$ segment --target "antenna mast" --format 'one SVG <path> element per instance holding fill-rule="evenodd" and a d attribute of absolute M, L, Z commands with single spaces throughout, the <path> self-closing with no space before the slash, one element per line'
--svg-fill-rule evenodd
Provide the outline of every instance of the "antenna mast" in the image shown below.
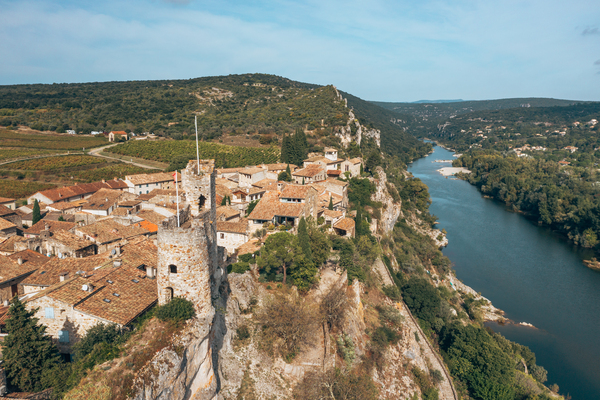
<path fill-rule="evenodd" d="M 195 115 L 195 125 L 196 141 L 197 159 L 197 174 L 200 175 L 199 155 L 198 133 L 197 120 L 197 115 Z"/>

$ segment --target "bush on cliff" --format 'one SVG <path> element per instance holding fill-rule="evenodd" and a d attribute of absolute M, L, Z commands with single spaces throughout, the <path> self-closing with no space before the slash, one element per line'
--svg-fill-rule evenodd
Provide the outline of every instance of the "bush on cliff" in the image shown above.
<path fill-rule="evenodd" d="M 194 306 L 192 302 L 186 299 L 179 297 L 174 297 L 170 302 L 164 305 L 157 307 L 154 315 L 159 319 L 163 321 L 171 320 L 172 321 L 184 321 L 193 318 L 195 315 L 195 311 Z"/>

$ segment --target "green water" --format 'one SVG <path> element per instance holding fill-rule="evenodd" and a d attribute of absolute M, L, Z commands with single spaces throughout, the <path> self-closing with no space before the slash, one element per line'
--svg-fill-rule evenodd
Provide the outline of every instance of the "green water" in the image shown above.
<path fill-rule="evenodd" d="M 508 338 L 530 347 L 536 354 L 538 363 L 548 370 L 548 384 L 558 383 L 561 394 L 569 393 L 574 400 L 600 399 L 600 272 L 590 270 L 582 264 L 582 260 L 591 258 L 590 252 L 573 246 L 553 232 L 538 226 L 519 214 L 509 212 L 502 203 L 482 197 L 476 188 L 466 182 L 443 177 L 436 170 L 449 164 L 434 163 L 433 160 L 453 160 L 452 153 L 436 146 L 433 154 L 410 164 L 409 171 L 428 185 L 432 201 L 430 211 L 439 218 L 439 228 L 448 231 L 449 245 L 443 252 L 453 263 L 459 279 L 492 301 L 495 306 L 505 311 L 506 317 L 516 322 L 526 322 L 535 325 L 535 329 L 514 325 L 487 324 Z"/>

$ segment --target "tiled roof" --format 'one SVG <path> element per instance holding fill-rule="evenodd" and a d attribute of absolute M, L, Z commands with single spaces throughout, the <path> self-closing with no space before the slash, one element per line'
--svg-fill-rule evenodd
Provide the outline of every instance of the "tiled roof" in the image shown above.
<path fill-rule="evenodd" d="M 272 185 L 277 183 L 277 180 L 271 179 L 263 179 L 259 181 L 252 184 L 254 186 L 262 189 L 266 189 L 268 187 L 272 186 Z"/>
<path fill-rule="evenodd" d="M 0 203 L 7 203 L 15 201 L 15 199 L 9 198 L 0 197 Z"/>
<path fill-rule="evenodd" d="M 296 176 L 309 177 L 313 177 L 318 174 L 324 172 L 324 168 L 318 165 L 311 164 L 304 168 L 296 171 L 291 175 Z"/>
<path fill-rule="evenodd" d="M 15 235 L 8 238 L 2 242 L 0 244 L 0 251 L 3 252 L 8 252 L 13 253 L 14 251 L 14 245 L 15 243 L 27 240 L 27 239 L 21 236 L 19 236 Z"/>
<path fill-rule="evenodd" d="M 260 240 L 256 239 L 252 239 L 242 245 L 237 249 L 238 255 L 248 254 L 249 253 L 253 253 L 261 248 L 261 244 Z"/>
<path fill-rule="evenodd" d="M 110 213 L 111 216 L 126 216 L 130 215 L 130 209 L 126 208 L 119 207 Z"/>
<path fill-rule="evenodd" d="M 5 282 L 23 275 L 28 273 L 37 268 L 34 264 L 25 265 L 27 264 L 20 265 L 15 261 L 5 256 L 0 256 L 0 282 Z"/>
<path fill-rule="evenodd" d="M 341 219 L 341 220 L 334 224 L 334 228 L 336 228 L 347 231 L 354 229 L 355 225 L 355 221 L 353 219 L 345 217 Z"/>
<path fill-rule="evenodd" d="M 282 198 L 286 198 L 305 199 L 310 191 L 315 189 L 308 185 L 287 184 L 283 189 L 279 197 Z"/>
<path fill-rule="evenodd" d="M 134 207 L 137 205 L 141 204 L 141 201 L 137 200 L 129 200 L 125 201 L 122 201 L 118 203 L 118 206 L 121 207 Z"/>
<path fill-rule="evenodd" d="M 286 169 L 288 165 L 287 163 L 276 163 L 274 164 L 262 164 L 262 166 L 266 167 L 269 171 L 286 170 Z M 291 172 L 292 171 L 297 167 L 297 166 L 293 164 L 289 164 Z"/>
<path fill-rule="evenodd" d="M 329 204 L 331 198 L 332 201 L 334 206 L 337 204 L 341 203 L 343 199 L 342 196 L 330 192 L 326 192 L 319 196 L 319 205 L 326 208 Z"/>
<path fill-rule="evenodd" d="M 122 192 L 116 190 L 106 189 L 101 189 L 86 200 L 88 201 L 82 208 L 83 211 L 88 210 L 107 210 L 114 205 L 122 194 Z"/>
<path fill-rule="evenodd" d="M 60 229 L 53 232 L 51 238 L 56 241 L 63 244 L 69 248 L 73 251 L 83 249 L 94 244 L 89 241 L 85 240 L 70 232 Z"/>
<path fill-rule="evenodd" d="M 341 174 L 341 170 L 327 170 L 327 175 L 332 176 L 340 176 Z"/>
<path fill-rule="evenodd" d="M 87 184 L 81 184 L 67 187 L 55 188 L 37 192 L 54 202 L 63 201 L 69 198 L 81 195 L 87 195 L 95 192 L 102 188 L 115 189 L 122 189 L 127 188 L 127 184 L 123 181 L 119 180 L 109 180 L 111 181 L 89 183 Z"/>
<path fill-rule="evenodd" d="M 157 196 L 176 196 L 176 190 L 174 189 L 160 189 L 156 188 L 151 191 L 148 194 L 144 194 L 138 195 L 137 199 L 142 202 L 147 201 Z"/>
<path fill-rule="evenodd" d="M 17 226 L 10 221 L 9 221 L 3 218 L 0 218 L 0 230 L 3 230 L 13 228 Z"/>
<path fill-rule="evenodd" d="M 240 174 L 251 175 L 258 173 L 266 171 L 262 168 L 256 167 L 247 167 L 249 168 L 245 168 L 239 171 Z"/>
<path fill-rule="evenodd" d="M 330 218 L 334 219 L 343 216 L 343 212 L 334 210 L 325 209 L 323 212 L 324 215 Z"/>
<path fill-rule="evenodd" d="M 86 203 L 87 203 L 87 200 L 76 200 L 78 201 L 68 202 L 64 202 L 54 203 L 52 204 L 47 206 L 47 208 L 53 210 L 58 211 L 62 211 L 75 208 L 80 207 Z"/>
<path fill-rule="evenodd" d="M 174 181 L 173 173 L 167 172 L 158 172 L 160 173 L 146 174 L 142 174 L 130 175 L 126 176 L 126 180 L 130 182 L 135 185 L 150 184 L 170 181 Z M 177 176 L 177 181 L 181 183 L 181 175 L 178 171 Z"/>
<path fill-rule="evenodd" d="M 324 150 L 324 152 L 338 152 L 338 150 L 334 148 L 328 147 L 327 146 Z"/>
<path fill-rule="evenodd" d="M 113 131 L 109 132 L 115 135 L 127 136 L 127 133 L 124 131 Z"/>
<path fill-rule="evenodd" d="M 151 210 L 140 210 L 136 215 L 141 218 L 150 222 L 157 225 L 164 221 L 167 217 L 163 216 L 163 215 Z"/>
<path fill-rule="evenodd" d="M 243 169 L 245 168 L 238 167 L 236 168 L 223 168 L 217 169 L 217 173 L 218 175 L 222 174 L 237 173 Z"/>
<path fill-rule="evenodd" d="M 217 221 L 217 232 L 225 232 L 243 234 L 247 234 L 248 228 L 248 219 L 242 219 L 242 221 L 238 222 L 221 221 Z"/>
<path fill-rule="evenodd" d="M 81 227 L 77 227 L 75 230 L 93 238 L 96 243 L 109 243 L 117 240 L 124 239 L 146 234 L 148 231 L 135 225 L 125 226 L 118 223 L 111 219 L 104 219 L 93 224 Z"/>
<path fill-rule="evenodd" d="M 27 230 L 24 230 L 24 233 L 34 235 L 38 235 L 44 230 L 47 224 L 50 232 L 54 232 L 58 230 L 69 230 L 78 225 L 72 222 L 60 221 L 46 220 L 44 219 L 39 221 Z"/>
<path fill-rule="evenodd" d="M 136 225 L 148 231 L 153 233 L 158 231 L 158 225 L 146 220 L 139 221 Z"/>
<path fill-rule="evenodd" d="M 86 272 L 90 272 L 99 267 L 109 262 L 109 253 L 107 253 L 81 258 L 68 258 L 60 259 L 56 257 L 51 258 L 51 259 L 23 281 L 23 285 L 30 285 L 48 287 L 60 282 L 60 275 L 67 273 L 67 279 L 77 276 L 76 273 L 80 271 Z"/>
<path fill-rule="evenodd" d="M 16 211 L 9 208 L 4 205 L 0 204 L 0 216 L 8 215 L 16 213 L 14 212 Z"/>
<path fill-rule="evenodd" d="M 362 162 L 362 159 L 360 158 L 352 158 L 347 161 L 353 164 L 358 164 Z"/>
<path fill-rule="evenodd" d="M 335 178 L 328 178 L 326 181 L 327 184 L 332 184 L 337 186 L 344 187 L 349 185 L 349 183 L 345 181 L 341 181 Z"/>
<path fill-rule="evenodd" d="M 277 194 L 273 192 L 269 192 L 261 199 L 247 219 L 256 220 L 270 220 L 275 216 L 279 216 L 292 217 L 296 218 L 300 216 L 304 208 L 304 205 L 299 203 L 284 203 L 280 202 Z"/>
<path fill-rule="evenodd" d="M 29 249 L 28 249 L 14 253 L 7 258 L 17 262 L 20 257 L 22 259 L 22 263 L 21 267 L 23 267 L 31 269 L 36 268 L 44 264 L 50 260 L 50 258 L 44 255 Z"/>
<path fill-rule="evenodd" d="M 227 219 L 240 215 L 240 211 L 229 206 L 220 206 L 216 208 L 216 216 L 218 217 L 222 215 Z"/>

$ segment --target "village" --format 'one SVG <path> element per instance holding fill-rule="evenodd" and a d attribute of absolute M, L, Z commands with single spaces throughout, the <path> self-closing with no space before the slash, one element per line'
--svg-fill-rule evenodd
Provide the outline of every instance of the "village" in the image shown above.
<path fill-rule="evenodd" d="M 339 159 L 337 149 L 325 148 L 323 154 L 312 154 L 299 166 L 282 163 L 220 169 L 211 169 L 214 182 L 210 184 L 210 192 L 185 190 L 183 171 L 132 175 L 105 181 L 44 190 L 29 196 L 26 205 L 19 206 L 14 199 L 0 198 L 0 334 L 4 336 L 10 301 L 17 295 L 29 310 L 37 310 L 35 315 L 44 326 L 65 359 L 70 360 L 74 345 L 90 328 L 99 323 L 111 324 L 126 327 L 155 305 L 163 295 L 157 282 L 158 255 L 157 232 L 192 206 L 201 210 L 210 205 L 215 211 L 216 240 L 222 262 L 235 262 L 238 256 L 257 252 L 270 234 L 285 231 L 295 234 L 301 218 L 310 218 L 329 233 L 345 237 L 355 237 L 355 222 L 348 210 L 348 180 L 362 174 L 362 158 Z"/>

